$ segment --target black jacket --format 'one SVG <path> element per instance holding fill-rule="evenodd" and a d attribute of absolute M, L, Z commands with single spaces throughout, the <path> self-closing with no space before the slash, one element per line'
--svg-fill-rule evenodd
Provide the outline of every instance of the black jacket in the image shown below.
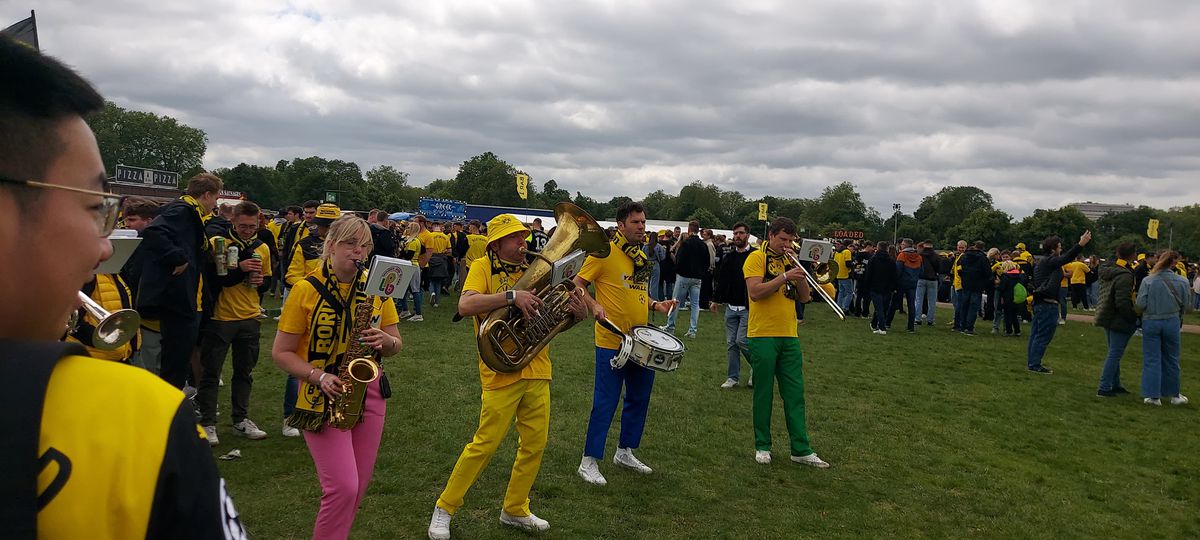
<path fill-rule="evenodd" d="M 668 283 L 672 283 L 676 281 L 676 267 L 675 260 L 671 253 L 671 243 L 664 241 L 660 241 L 660 245 L 663 249 L 662 251 L 663 257 L 659 260 L 660 274 L 660 281 Z"/>
<path fill-rule="evenodd" d="M 1073 261 L 1083 248 L 1077 243 L 1074 247 L 1058 256 L 1047 256 L 1035 265 L 1033 270 L 1032 291 L 1035 303 L 1051 300 L 1057 303 L 1062 277 L 1062 266 L 1069 262 Z"/>
<path fill-rule="evenodd" d="M 132 295 L 132 305 L 136 307 L 139 287 L 146 253 L 143 240 L 137 247 L 123 265 L 120 271 L 120 275 L 122 279 L 129 288 Z M 142 238 L 142 233 L 138 232 L 138 237 Z"/>
<path fill-rule="evenodd" d="M 209 219 L 205 226 L 205 235 L 210 239 L 220 236 L 228 238 L 232 233 L 232 223 L 227 219 L 220 215 L 216 215 Z"/>
<path fill-rule="evenodd" d="M 388 229 L 375 224 L 371 224 L 370 228 L 373 244 L 372 258 L 376 255 L 382 255 L 386 257 L 394 257 L 396 254 L 396 247 L 393 238 L 392 232 Z"/>
<path fill-rule="evenodd" d="M 728 251 L 722 258 L 717 268 L 716 281 L 713 292 L 713 301 L 733 306 L 748 307 L 748 294 L 743 269 L 744 262 L 755 249 L 751 247 L 744 252 L 733 250 Z"/>
<path fill-rule="evenodd" d="M 886 251 L 877 251 L 867 263 L 863 281 L 864 285 L 873 293 L 890 294 L 896 289 L 898 281 L 898 271 L 895 260 L 890 257 Z"/>
<path fill-rule="evenodd" d="M 194 208 L 181 200 L 175 200 L 163 207 L 159 214 L 143 232 L 143 241 L 138 250 L 145 250 L 141 275 L 138 285 L 137 309 L 144 318 L 160 319 L 165 315 L 175 315 L 185 317 L 195 317 L 197 312 L 196 302 L 203 259 L 209 253 L 204 248 L 206 242 L 205 227 Z M 174 268 L 187 263 L 186 269 L 178 275 L 172 275 Z"/>
<path fill-rule="evenodd" d="M 972 292 L 981 292 L 986 288 L 993 276 L 989 261 L 982 251 L 973 248 L 966 250 L 960 259 L 960 267 L 959 274 L 963 289 Z"/>
<path fill-rule="evenodd" d="M 919 278 L 923 280 L 938 280 L 939 257 L 935 251 L 931 248 L 925 248 L 920 253 L 923 260 Z"/>
<path fill-rule="evenodd" d="M 1013 303 L 1013 290 L 1016 284 L 1020 283 L 1024 288 L 1026 279 L 1024 274 L 1020 272 L 1005 273 L 1000 276 L 999 283 L 996 288 L 996 293 L 1000 299 L 1001 305 L 1006 306 Z"/>
<path fill-rule="evenodd" d="M 680 246 L 676 254 L 676 272 L 679 276 L 698 279 L 705 277 L 709 267 L 710 253 L 706 244 L 700 239 L 699 235 L 689 235 L 688 239 Z"/>

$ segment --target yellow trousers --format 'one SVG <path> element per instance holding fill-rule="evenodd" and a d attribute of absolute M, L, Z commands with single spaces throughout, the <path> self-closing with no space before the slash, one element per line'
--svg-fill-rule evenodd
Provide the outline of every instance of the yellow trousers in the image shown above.
<path fill-rule="evenodd" d="M 530 514 L 528 494 L 539 471 L 548 436 L 550 401 L 550 380 L 523 380 L 499 389 L 483 391 L 479 426 L 472 440 L 464 448 L 436 504 L 452 515 L 463 505 L 465 495 L 490 460 L 507 434 L 515 416 L 518 435 L 518 448 L 504 500 L 504 511 L 513 516 L 526 516 Z"/>

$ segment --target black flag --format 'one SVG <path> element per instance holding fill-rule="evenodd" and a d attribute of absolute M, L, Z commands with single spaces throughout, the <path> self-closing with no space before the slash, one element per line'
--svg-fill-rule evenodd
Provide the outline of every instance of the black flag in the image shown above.
<path fill-rule="evenodd" d="M 17 41 L 27 44 L 35 49 L 39 49 L 35 15 L 31 12 L 31 16 L 8 27 L 0 32 L 0 34 L 11 38 Z"/>

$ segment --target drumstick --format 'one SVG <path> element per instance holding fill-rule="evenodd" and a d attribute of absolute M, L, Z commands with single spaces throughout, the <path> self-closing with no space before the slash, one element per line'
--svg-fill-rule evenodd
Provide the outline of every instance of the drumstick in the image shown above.
<path fill-rule="evenodd" d="M 597 319 L 597 323 L 601 326 L 619 336 L 625 336 L 624 332 L 606 317 L 599 319 Z"/>
<path fill-rule="evenodd" d="M 675 310 L 678 304 L 678 303 L 672 305 L 667 314 L 668 322 L 671 315 Z"/>

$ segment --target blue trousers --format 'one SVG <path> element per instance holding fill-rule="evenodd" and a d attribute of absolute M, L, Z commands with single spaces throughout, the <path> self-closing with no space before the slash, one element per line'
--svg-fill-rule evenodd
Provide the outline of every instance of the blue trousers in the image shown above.
<path fill-rule="evenodd" d="M 938 287 L 938 282 L 935 280 L 930 280 L 918 279 L 917 296 L 917 308 L 922 312 L 921 315 L 925 316 L 928 323 L 932 325 L 935 321 L 935 317 Z"/>
<path fill-rule="evenodd" d="M 1120 361 L 1134 332 L 1121 332 L 1106 329 L 1107 345 L 1107 354 L 1100 379 L 1099 390 L 1109 391 L 1121 386 L 1120 381 Z"/>
<path fill-rule="evenodd" d="M 1031 369 L 1041 366 L 1046 349 L 1054 336 L 1058 325 L 1059 305 L 1040 302 L 1034 304 L 1027 356 L 1027 368 Z"/>
<path fill-rule="evenodd" d="M 892 293 L 882 293 L 871 291 L 871 297 L 875 312 L 872 318 L 871 324 L 872 330 L 887 330 L 887 321 Z"/>
<path fill-rule="evenodd" d="M 586 434 L 584 455 L 603 460 L 607 436 L 617 404 L 621 396 L 621 387 L 626 386 L 618 447 L 631 449 L 639 447 L 645 424 L 654 378 L 654 371 L 631 362 L 626 364 L 620 369 L 612 369 L 610 362 L 618 350 L 596 347 L 593 403 Z"/>
<path fill-rule="evenodd" d="M 958 303 L 955 310 L 955 327 L 964 332 L 974 332 L 976 320 L 981 306 L 982 298 L 982 293 L 963 289 L 958 292 L 957 299 Z"/>
<path fill-rule="evenodd" d="M 691 278 L 677 275 L 674 292 L 674 298 L 678 303 L 677 308 L 672 310 L 667 322 L 667 331 L 674 332 L 678 315 L 686 300 L 691 302 L 690 313 L 690 324 L 688 332 L 696 334 L 700 307 L 700 293 L 702 281 L 698 278 Z"/>
<path fill-rule="evenodd" d="M 837 294 L 836 299 L 837 304 L 841 307 L 844 312 L 849 313 L 855 290 L 855 281 L 850 278 L 837 280 L 836 290 Z"/>
<path fill-rule="evenodd" d="M 1176 397 L 1180 390 L 1180 361 L 1181 343 L 1180 320 L 1177 316 L 1172 318 L 1158 320 L 1142 319 L 1143 337 L 1143 362 L 1141 392 L 1144 398 Z"/>

